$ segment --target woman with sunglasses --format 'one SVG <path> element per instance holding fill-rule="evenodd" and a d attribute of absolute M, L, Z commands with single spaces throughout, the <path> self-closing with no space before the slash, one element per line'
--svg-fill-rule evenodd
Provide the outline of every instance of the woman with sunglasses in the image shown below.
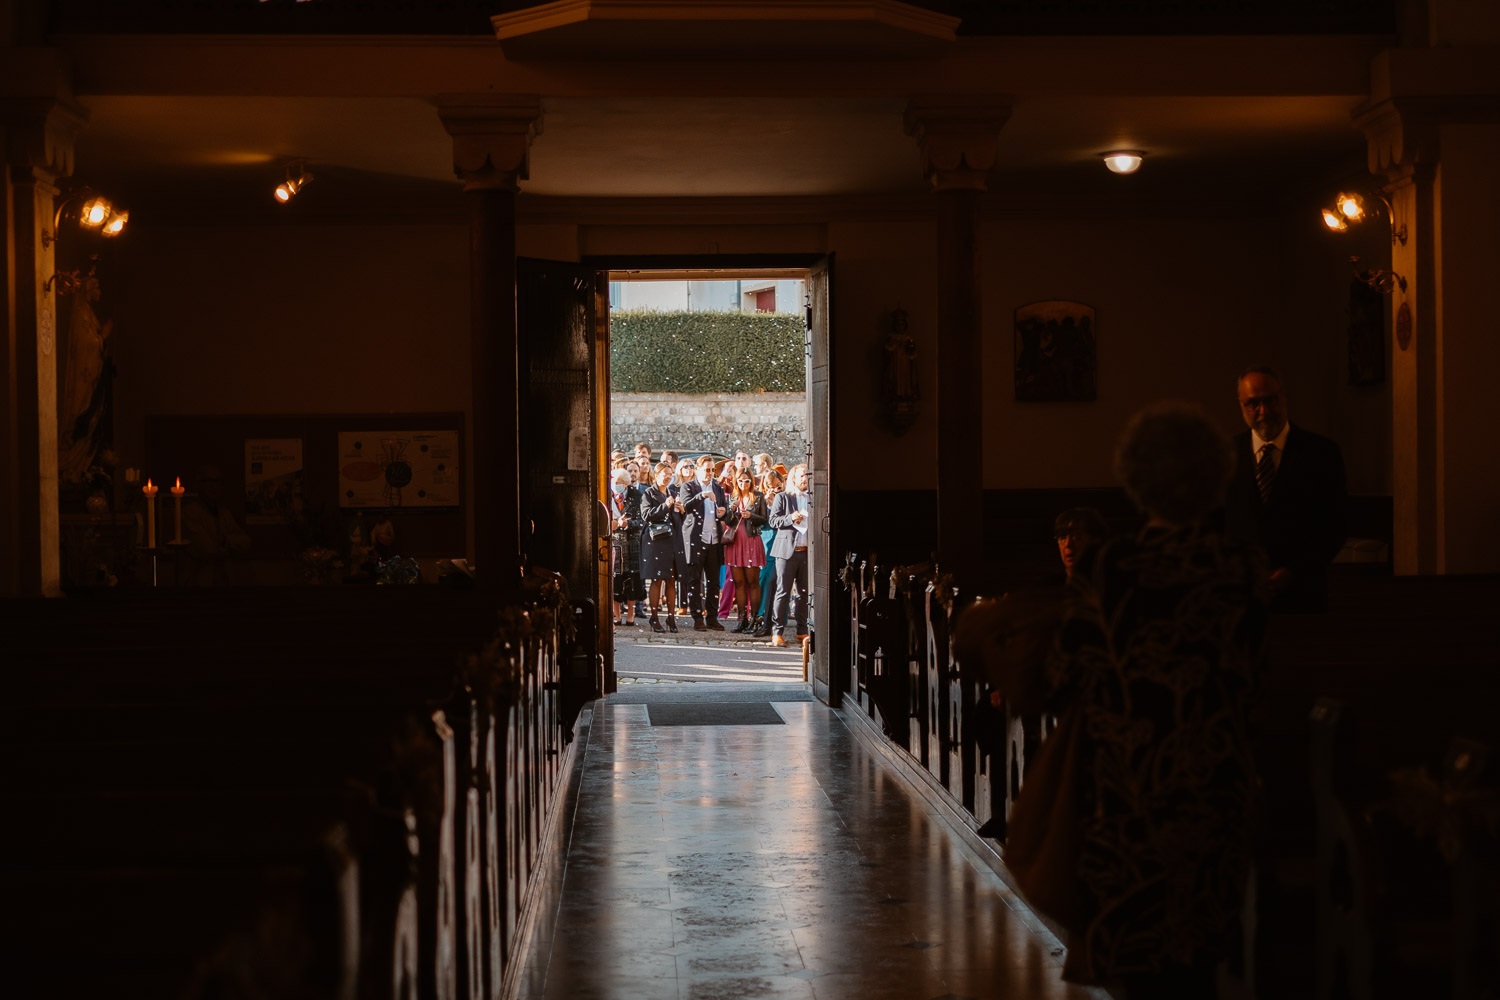
<path fill-rule="evenodd" d="M 736 473 L 728 512 L 725 519 L 727 530 L 733 531 L 733 538 L 726 544 L 724 558 L 733 579 L 735 605 L 738 611 L 738 625 L 731 631 L 742 634 L 752 632 L 755 626 L 755 612 L 760 603 L 760 573 L 765 561 L 765 551 L 759 535 L 769 516 L 763 495 L 754 488 L 754 479 L 747 468 Z"/>

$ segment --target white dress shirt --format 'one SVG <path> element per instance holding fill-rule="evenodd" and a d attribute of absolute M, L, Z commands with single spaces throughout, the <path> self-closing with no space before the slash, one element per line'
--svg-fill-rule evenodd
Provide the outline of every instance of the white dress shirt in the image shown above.
<path fill-rule="evenodd" d="M 1263 447 L 1268 443 L 1276 446 L 1273 455 L 1273 468 L 1278 471 L 1281 463 L 1290 426 L 1288 421 L 1274 440 L 1268 442 L 1262 439 L 1256 431 L 1252 428 L 1251 439 L 1253 464 L 1259 464 Z"/>

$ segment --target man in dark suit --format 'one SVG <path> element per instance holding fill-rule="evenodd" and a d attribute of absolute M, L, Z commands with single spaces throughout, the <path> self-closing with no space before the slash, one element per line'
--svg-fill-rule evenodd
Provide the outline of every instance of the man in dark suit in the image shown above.
<path fill-rule="evenodd" d="M 714 479 L 714 466 L 710 456 L 703 456 L 696 465 L 696 478 L 681 488 L 678 499 L 683 516 L 681 540 L 688 565 L 684 590 L 696 630 L 725 630 L 718 617 L 720 591 L 719 574 L 723 559 L 722 524 L 728 505 L 722 488 Z"/>
<path fill-rule="evenodd" d="M 1285 396 L 1279 374 L 1268 366 L 1252 366 L 1238 380 L 1238 398 L 1248 429 L 1235 437 L 1236 468 L 1226 507 L 1226 525 L 1229 535 L 1239 541 L 1261 545 L 1268 554 L 1274 611 L 1320 611 L 1327 607 L 1327 567 L 1342 547 L 1347 534 L 1345 473 L 1340 448 L 1330 440 L 1288 422 Z"/>
<path fill-rule="evenodd" d="M 795 623 L 795 635 L 799 638 L 807 634 L 807 613 L 809 601 L 807 578 L 808 532 L 811 516 L 811 486 L 809 470 L 805 464 L 799 464 L 791 470 L 786 491 L 776 497 L 768 522 L 776 532 L 769 555 L 775 559 L 776 587 L 772 605 L 773 646 L 784 646 L 789 613 Z"/>

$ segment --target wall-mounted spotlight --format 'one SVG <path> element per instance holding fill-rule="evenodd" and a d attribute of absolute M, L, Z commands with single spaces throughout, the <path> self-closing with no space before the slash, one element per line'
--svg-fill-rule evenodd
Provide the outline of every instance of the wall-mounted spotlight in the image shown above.
<path fill-rule="evenodd" d="M 1332 207 L 1324 207 L 1321 211 L 1323 224 L 1332 232 L 1346 232 L 1351 224 L 1362 223 L 1371 213 L 1372 209 L 1365 196 L 1357 192 L 1339 192 Z M 1348 258 L 1358 279 L 1382 293 L 1389 294 L 1397 287 L 1404 293 L 1407 287 L 1406 279 L 1392 270 L 1375 268 L 1360 269 L 1361 258 L 1356 255 Z M 1389 221 L 1392 244 L 1406 245 L 1408 236 L 1404 222 L 1397 228 L 1391 204 L 1382 194 L 1376 193 L 1375 197 L 1383 207 Z"/>
<path fill-rule="evenodd" d="M 1137 150 L 1117 150 L 1101 154 L 1105 165 L 1110 171 L 1119 174 L 1131 174 L 1140 168 L 1145 153 Z"/>
<path fill-rule="evenodd" d="M 288 166 L 285 180 L 274 189 L 274 196 L 278 202 L 287 203 L 313 179 L 313 174 L 306 171 L 306 161 L 299 160 Z"/>
<path fill-rule="evenodd" d="M 81 229 L 96 230 L 106 237 L 118 236 L 123 230 L 129 216 L 129 212 L 116 207 L 108 200 L 90 188 L 83 187 L 74 191 L 58 203 L 51 232 L 44 230 L 41 237 L 43 247 L 49 247 L 57 242 L 59 229 L 64 219 L 76 220 Z"/>
<path fill-rule="evenodd" d="M 118 236 L 124 229 L 130 215 L 90 188 L 80 187 L 57 203 L 51 231 L 43 230 L 41 237 L 43 247 L 49 247 L 58 242 L 60 227 L 65 219 L 74 220 L 82 230 L 96 232 L 106 238 Z M 87 272 L 77 269 L 56 271 L 41 285 L 44 293 L 54 291 L 66 295 L 82 287 L 96 272 L 99 254 L 89 254 L 90 265 Z"/>
<path fill-rule="evenodd" d="M 1359 224 L 1369 217 L 1371 209 L 1365 197 L 1359 193 L 1339 192 L 1332 207 L 1326 207 L 1321 210 L 1323 222 L 1331 231 L 1342 232 L 1347 230 L 1350 224 Z M 1374 195 L 1384 208 L 1391 227 L 1391 239 L 1393 244 L 1405 245 L 1407 241 L 1407 229 L 1404 223 L 1397 227 L 1390 202 L 1381 194 Z"/>

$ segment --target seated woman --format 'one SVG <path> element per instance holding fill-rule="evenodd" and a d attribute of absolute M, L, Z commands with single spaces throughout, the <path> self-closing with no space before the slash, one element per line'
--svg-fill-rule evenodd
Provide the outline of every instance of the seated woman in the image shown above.
<path fill-rule="evenodd" d="M 1110 536 L 1110 530 L 1102 515 L 1096 509 L 1088 507 L 1077 507 L 1062 511 L 1054 521 L 1054 536 L 1065 571 L 1071 577 L 1076 564 L 1086 550 L 1107 540 Z"/>

